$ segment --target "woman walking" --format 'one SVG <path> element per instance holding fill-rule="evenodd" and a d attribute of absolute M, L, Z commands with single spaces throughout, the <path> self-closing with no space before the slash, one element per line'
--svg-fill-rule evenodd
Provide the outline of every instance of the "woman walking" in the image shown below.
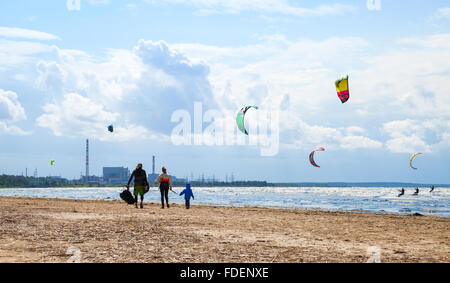
<path fill-rule="evenodd" d="M 159 182 L 159 187 L 161 195 L 161 201 L 162 207 L 160 208 L 164 209 L 164 198 L 165 198 L 167 206 L 167 208 L 169 208 L 168 195 L 169 190 L 172 190 L 172 187 L 171 176 L 167 174 L 167 169 L 164 167 L 162 167 L 162 173 L 157 179 L 158 184 Z"/>

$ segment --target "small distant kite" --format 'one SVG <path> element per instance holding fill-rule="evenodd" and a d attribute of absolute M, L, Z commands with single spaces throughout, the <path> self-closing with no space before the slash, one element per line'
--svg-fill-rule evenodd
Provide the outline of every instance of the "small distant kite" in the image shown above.
<path fill-rule="evenodd" d="M 49 164 L 53 166 L 55 162 L 56 161 L 52 160 L 49 162 L 51 163 Z"/>
<path fill-rule="evenodd" d="M 417 168 L 413 167 L 412 162 L 414 158 L 418 155 L 423 154 L 419 152 L 420 153 L 416 153 L 411 156 L 410 161 L 410 167 L 415 170 L 417 170 Z"/>
<path fill-rule="evenodd" d="M 114 130 L 113 125 L 109 125 L 107 128 L 109 132 L 112 132 L 110 133 L 114 132 Z"/>
<path fill-rule="evenodd" d="M 314 166 L 318 168 L 320 168 L 320 166 L 315 163 L 314 158 L 314 153 L 317 151 L 324 151 L 326 150 L 322 147 L 318 147 L 320 148 L 317 148 L 313 151 L 310 153 L 309 157 L 310 163 Z"/>
<path fill-rule="evenodd" d="M 336 91 L 337 89 L 337 94 L 339 98 L 342 102 L 343 103 L 347 102 L 349 99 L 349 87 L 348 80 L 349 76 L 347 75 L 346 77 L 339 79 L 335 81 Z"/>
<path fill-rule="evenodd" d="M 236 120 L 239 130 L 245 134 L 248 135 L 248 133 L 246 129 L 244 124 L 245 116 L 248 110 L 252 108 L 257 109 L 259 109 L 258 106 L 246 106 L 241 109 L 237 115 Z"/>

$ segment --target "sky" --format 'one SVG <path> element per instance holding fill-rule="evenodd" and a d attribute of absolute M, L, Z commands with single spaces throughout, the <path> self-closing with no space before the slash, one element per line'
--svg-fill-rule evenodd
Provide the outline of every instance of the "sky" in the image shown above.
<path fill-rule="evenodd" d="M 152 155 L 156 156 L 157 171 L 163 165 L 176 177 L 206 176 L 224 179 L 233 175 L 235 179 L 277 182 L 376 182 L 386 181 L 438 183 L 450 183 L 450 3 L 446 0 L 350 0 L 310 1 L 272 0 L 44 0 L 40 1 L 19 0 L 0 2 L 0 174 L 31 175 L 36 168 L 39 176 L 59 176 L 78 179 L 85 171 L 85 141 L 90 141 L 90 174 L 102 176 L 102 167 L 122 166 L 133 169 L 140 161 L 150 173 Z M 334 81 L 349 74 L 350 100 L 343 105 L 337 97 Z M 243 106 L 259 106 L 246 112 L 245 123 L 250 133 L 248 137 L 238 131 L 234 117 Z M 315 153 L 315 159 L 321 168 L 310 166 L 309 153 L 317 147 L 324 147 L 326 151 Z M 415 152 L 423 152 L 414 161 L 415 171 L 410 167 L 409 158 Z M 106 131 L 109 124 L 114 125 L 114 134 Z"/>

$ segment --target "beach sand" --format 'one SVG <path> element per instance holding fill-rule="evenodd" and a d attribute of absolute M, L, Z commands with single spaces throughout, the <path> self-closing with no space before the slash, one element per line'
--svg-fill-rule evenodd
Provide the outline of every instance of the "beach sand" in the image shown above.
<path fill-rule="evenodd" d="M 366 214 L 347 212 L 333 212 L 293 209 L 255 208 L 251 207 L 239 208 L 195 205 L 195 201 L 190 210 L 186 210 L 183 205 L 175 204 L 163 211 L 158 203 L 146 203 L 145 209 L 137 209 L 120 201 L 98 201 L 74 200 L 37 199 L 0 197 L 0 262 L 66 262 L 73 259 L 73 253 L 68 253 L 68 249 L 72 247 L 81 262 L 209 262 L 213 263 L 228 262 L 254 262 L 258 263 L 283 262 L 366 262 L 370 260 L 385 262 L 450 262 L 450 219 L 434 217 Z"/>

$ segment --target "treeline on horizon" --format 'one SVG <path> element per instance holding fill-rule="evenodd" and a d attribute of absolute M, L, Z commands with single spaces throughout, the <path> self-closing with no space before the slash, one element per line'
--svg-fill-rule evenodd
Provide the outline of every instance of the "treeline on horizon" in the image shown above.
<path fill-rule="evenodd" d="M 190 184 L 194 187 L 264 187 L 273 186 L 273 185 L 265 181 L 243 181 L 225 182 L 221 181 L 207 182 L 195 181 L 191 181 Z M 186 185 L 186 183 L 184 182 L 174 182 L 173 185 L 175 187 L 181 187 Z"/>
<path fill-rule="evenodd" d="M 365 182 L 357 183 L 335 182 L 312 183 L 310 182 L 288 183 L 271 183 L 264 181 L 246 181 L 224 182 L 206 182 L 194 181 L 190 183 L 194 187 L 403 187 L 407 188 L 416 187 L 429 187 L 433 186 L 438 187 L 449 187 L 450 189 L 450 184 L 425 184 L 413 183 L 391 182 Z M 173 185 L 178 187 L 186 185 L 184 183 L 178 183 L 178 182 Z"/>
<path fill-rule="evenodd" d="M 20 176 L 0 175 L 0 188 L 22 188 L 45 187 L 58 187 L 69 186 L 70 182 L 66 179 L 62 178 L 46 177 L 39 177 L 39 178 Z"/>
<path fill-rule="evenodd" d="M 238 181 L 228 182 L 218 181 L 210 182 L 192 181 L 190 186 L 197 187 L 429 187 L 433 186 L 438 187 L 450 187 L 450 184 L 424 184 L 412 183 L 390 182 L 366 182 L 356 183 L 334 182 L 312 183 L 313 182 L 295 183 L 271 183 L 264 181 Z M 70 181 L 64 178 L 46 177 L 42 177 L 36 178 L 32 177 L 5 175 L 0 175 L 0 188 L 35 188 L 39 187 L 43 188 L 60 187 L 84 187 L 87 185 L 80 182 Z M 125 185 L 96 184 L 95 186 L 102 187 L 124 187 Z M 184 182 L 174 182 L 173 187 L 183 187 L 187 184 Z"/>
<path fill-rule="evenodd" d="M 38 178 L 21 176 L 5 175 L 0 175 L 0 188 L 33 188 L 42 187 L 46 188 L 57 187 L 85 187 L 87 184 L 79 183 L 75 183 L 64 178 L 46 177 L 40 177 Z M 202 187 L 206 187 L 210 186 L 221 187 L 229 186 L 242 187 L 262 187 L 271 186 L 265 181 L 246 181 L 222 182 L 206 182 L 195 181 L 191 182 L 191 186 Z M 93 186 L 104 187 L 123 187 L 127 184 L 119 185 L 101 184 L 97 184 Z M 184 182 L 174 182 L 173 185 L 175 187 L 182 187 L 187 184 Z"/>

